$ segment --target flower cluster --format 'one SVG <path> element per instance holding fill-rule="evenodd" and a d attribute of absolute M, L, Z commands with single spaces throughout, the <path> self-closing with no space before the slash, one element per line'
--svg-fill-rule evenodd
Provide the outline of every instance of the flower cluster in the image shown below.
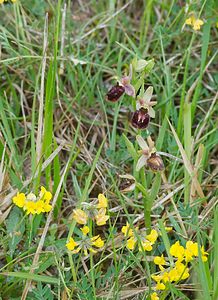
<path fill-rule="evenodd" d="M 34 193 L 30 192 L 30 193 L 26 195 L 23 193 L 17 193 L 17 195 L 13 197 L 13 203 L 17 206 L 23 209 L 26 213 L 27 214 L 33 214 L 31 215 L 38 214 L 48 212 L 50 211 L 52 207 L 50 204 L 50 202 L 52 198 L 52 194 L 48 191 L 42 185 L 38 198 Z"/>
<path fill-rule="evenodd" d="M 146 230 L 142 229 L 140 231 L 138 227 L 134 229 L 134 232 L 130 227 L 129 223 L 127 221 L 126 226 L 123 226 L 121 230 L 124 235 L 127 239 L 126 246 L 129 250 L 134 250 L 137 244 L 138 244 L 138 247 L 139 251 L 151 251 L 153 248 L 153 246 L 156 241 L 158 237 L 158 234 L 156 230 L 152 229 L 150 233 L 151 234 L 146 234 Z"/>
<path fill-rule="evenodd" d="M 199 256 L 199 247 L 197 243 L 191 241 L 187 241 L 185 247 L 181 246 L 179 241 L 176 241 L 170 248 L 170 255 L 174 258 L 173 264 L 168 262 L 165 258 L 163 254 L 160 256 L 155 256 L 153 260 L 155 265 L 157 265 L 159 270 L 157 273 L 151 275 L 151 278 L 154 280 L 155 284 L 152 288 L 153 292 L 150 296 L 152 300 L 158 300 L 159 298 L 158 292 L 168 289 L 168 283 L 176 283 L 181 280 L 185 280 L 190 276 L 188 264 L 195 258 Z M 123 226 L 121 230 L 123 234 L 126 239 L 126 247 L 130 250 L 134 250 L 138 244 L 138 251 L 152 251 L 155 243 L 159 235 L 157 231 L 154 229 L 151 230 L 150 234 L 146 234 L 145 229 L 140 229 L 137 227 L 133 229 L 128 222 Z M 200 254 L 203 262 L 207 261 L 207 257 L 208 253 L 205 251 L 203 245 L 200 249 Z M 165 227 L 166 231 L 172 230 L 172 227 Z"/>
<path fill-rule="evenodd" d="M 98 203 L 94 202 L 90 203 L 82 202 L 83 209 L 74 209 L 73 212 L 73 219 L 78 223 L 82 225 L 88 224 L 87 223 L 89 218 L 96 222 L 97 225 L 100 226 L 105 225 L 109 217 L 106 213 L 108 202 L 107 198 L 102 194 L 98 194 Z"/>
<path fill-rule="evenodd" d="M 67 249 L 71 251 L 72 251 L 73 254 L 77 254 L 78 252 L 83 251 L 85 256 L 89 255 L 88 254 L 88 251 L 92 253 L 97 253 L 97 249 L 100 248 L 102 248 L 104 246 L 104 242 L 99 235 L 92 237 L 89 236 L 90 230 L 88 226 L 85 226 L 79 230 L 81 230 L 81 238 L 75 241 L 71 236 L 68 242 L 66 244 Z"/>
<path fill-rule="evenodd" d="M 157 283 L 154 287 L 155 292 L 152 294 L 151 299 L 159 300 L 157 292 L 158 291 L 164 290 L 168 287 L 166 286 L 168 282 L 172 283 L 187 279 L 190 275 L 189 270 L 188 263 L 193 260 L 193 258 L 199 256 L 198 245 L 197 243 L 190 241 L 186 241 L 186 247 L 181 246 L 179 240 L 170 247 L 170 253 L 175 259 L 173 266 L 168 263 L 165 259 L 163 255 L 154 257 L 154 263 L 160 268 L 158 274 L 154 274 L 150 277 Z M 207 259 L 208 253 L 204 251 L 204 247 L 201 247 L 201 256 L 204 263 Z"/>
<path fill-rule="evenodd" d="M 186 19 L 185 24 L 188 25 L 192 26 L 195 31 L 197 31 L 201 29 L 201 26 L 205 23 L 202 20 L 197 18 L 193 15 L 190 16 L 190 17 Z"/>

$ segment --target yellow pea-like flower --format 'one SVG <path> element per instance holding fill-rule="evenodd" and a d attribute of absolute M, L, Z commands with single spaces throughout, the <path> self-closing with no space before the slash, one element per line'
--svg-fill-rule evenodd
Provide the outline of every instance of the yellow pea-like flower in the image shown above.
<path fill-rule="evenodd" d="M 83 226 L 85 227 L 81 228 L 81 230 L 84 236 L 86 236 L 90 231 L 89 227 L 87 226 Z"/>
<path fill-rule="evenodd" d="M 157 289 L 155 290 L 165 290 L 166 286 L 165 287 L 164 283 L 162 283 L 158 282 L 155 288 Z"/>
<path fill-rule="evenodd" d="M 170 247 L 170 254 L 175 257 L 176 257 L 180 260 L 183 260 L 184 256 L 185 250 L 183 246 L 181 246 L 179 241 L 178 241 Z"/>
<path fill-rule="evenodd" d="M 154 291 L 151 295 L 151 300 L 159 300 L 158 294 L 155 292 Z"/>
<path fill-rule="evenodd" d="M 190 16 L 190 17 L 186 19 L 185 24 L 188 25 L 192 26 L 195 31 L 197 31 L 201 29 L 201 26 L 205 23 L 200 19 L 195 19 L 197 18 L 194 15 Z"/>
<path fill-rule="evenodd" d="M 77 244 L 71 236 L 68 243 L 66 243 L 66 245 L 67 249 L 71 251 L 75 249 L 74 248 L 78 245 Z"/>
<path fill-rule="evenodd" d="M 108 200 L 107 199 L 103 194 L 99 194 L 98 196 L 98 200 L 99 202 L 97 206 L 97 208 L 107 208 L 108 204 Z"/>
<path fill-rule="evenodd" d="M 17 193 L 17 195 L 12 198 L 14 199 L 12 199 L 14 204 L 19 207 L 22 208 L 24 207 L 26 199 L 26 197 L 24 193 Z"/>
<path fill-rule="evenodd" d="M 135 246 L 136 242 L 134 238 L 135 237 L 132 237 L 127 240 L 127 245 L 126 246 L 129 250 L 133 250 Z"/>
<path fill-rule="evenodd" d="M 105 208 L 101 208 L 98 213 L 98 214 L 95 215 L 95 220 L 97 225 L 100 226 L 105 225 L 107 221 L 109 218 L 108 214 L 107 216 L 106 214 L 106 210 Z"/>
<path fill-rule="evenodd" d="M 98 248 L 102 248 L 104 246 L 104 242 L 99 235 L 98 236 L 94 236 L 91 240 L 92 240 L 92 245 Z"/>
<path fill-rule="evenodd" d="M 79 209 L 74 209 L 73 212 L 73 216 L 72 216 L 75 221 L 80 224 L 85 225 L 87 223 L 88 217 L 87 215 L 83 210 Z"/>
<path fill-rule="evenodd" d="M 161 266 L 166 265 L 166 262 L 164 257 L 163 254 L 160 256 L 158 256 L 154 257 L 154 263 L 157 265 Z"/>
<path fill-rule="evenodd" d="M 146 239 L 150 241 L 151 243 L 155 243 L 158 237 L 158 234 L 156 230 L 154 229 L 152 229 L 150 234 L 146 236 Z"/>
<path fill-rule="evenodd" d="M 125 236 L 129 237 L 133 236 L 133 231 L 130 227 L 129 223 L 127 221 L 126 226 L 123 226 L 121 230 L 124 235 Z"/>

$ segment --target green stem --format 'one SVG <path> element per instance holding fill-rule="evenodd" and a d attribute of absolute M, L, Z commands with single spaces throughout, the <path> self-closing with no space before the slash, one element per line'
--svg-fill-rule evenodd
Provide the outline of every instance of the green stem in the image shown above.
<path fill-rule="evenodd" d="M 186 86 L 187 82 L 188 72 L 190 66 L 189 62 L 191 53 L 192 46 L 195 36 L 195 34 L 193 34 L 188 48 L 186 51 L 186 61 L 184 74 L 183 79 L 183 83 L 181 96 L 180 105 L 179 116 L 178 121 L 177 132 L 179 137 L 181 137 L 182 129 L 182 122 L 184 106 L 186 91 Z"/>
<path fill-rule="evenodd" d="M 192 143 L 191 136 L 191 103 L 184 102 L 184 120 L 183 118 L 184 123 L 184 146 L 186 154 L 189 160 L 191 159 L 191 141 Z M 184 201 L 186 205 L 189 203 L 190 191 L 190 176 L 185 167 L 184 169 L 184 180 L 185 186 L 184 197 Z"/>
<path fill-rule="evenodd" d="M 144 219 L 145 225 L 147 232 L 148 233 L 150 233 L 151 229 L 151 214 L 152 200 L 148 193 L 146 189 L 142 184 L 138 183 L 136 183 L 137 188 L 142 192 L 143 196 L 144 215 Z"/>
<path fill-rule="evenodd" d="M 71 271 L 73 279 L 73 286 L 71 292 L 71 296 L 72 296 L 76 287 L 77 279 L 75 268 L 74 262 L 72 256 L 73 255 L 69 252 L 68 251 L 68 256 L 71 268 Z"/>
<path fill-rule="evenodd" d="M 91 278 L 93 290 L 93 295 L 95 300 L 96 300 L 95 282 L 94 266 L 93 258 L 93 254 L 94 253 L 90 252 L 90 268 Z M 89 228 L 90 230 L 89 235 L 90 233 L 90 238 L 94 237 L 93 236 L 93 223 L 91 219 L 89 221 Z"/>
<path fill-rule="evenodd" d="M 34 215 L 31 216 L 30 226 L 29 239 L 28 240 L 29 244 L 29 248 L 30 248 L 32 240 L 33 232 L 33 227 Z"/>

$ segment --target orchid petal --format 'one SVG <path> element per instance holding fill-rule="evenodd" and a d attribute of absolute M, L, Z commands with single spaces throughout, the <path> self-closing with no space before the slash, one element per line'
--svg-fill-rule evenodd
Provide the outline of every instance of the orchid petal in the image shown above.
<path fill-rule="evenodd" d="M 151 86 L 149 86 L 146 90 L 143 96 L 144 101 L 147 103 L 149 103 L 151 99 L 153 92 L 153 87 Z"/>
<path fill-rule="evenodd" d="M 126 84 L 125 86 L 124 84 L 125 93 L 130 96 L 135 97 L 135 91 L 134 87 L 130 84 Z"/>
<path fill-rule="evenodd" d="M 147 161 L 147 157 L 143 155 L 142 155 L 137 162 L 136 167 L 136 171 L 139 171 L 142 167 L 146 165 Z"/>
<path fill-rule="evenodd" d="M 143 106 L 141 102 L 138 100 L 136 102 L 136 110 L 138 110 Z"/>
<path fill-rule="evenodd" d="M 137 135 L 136 138 L 137 141 L 142 150 L 150 151 L 149 150 L 149 148 L 147 143 L 141 136 Z"/>
<path fill-rule="evenodd" d="M 129 84 L 130 83 L 130 79 L 129 76 L 123 76 L 120 81 L 121 85 L 125 86 Z"/>
<path fill-rule="evenodd" d="M 148 113 L 151 118 L 155 118 L 155 110 L 151 107 L 150 106 L 149 111 Z"/>
<path fill-rule="evenodd" d="M 130 82 L 132 78 L 132 64 L 130 64 L 129 71 L 129 77 L 128 75 Z"/>

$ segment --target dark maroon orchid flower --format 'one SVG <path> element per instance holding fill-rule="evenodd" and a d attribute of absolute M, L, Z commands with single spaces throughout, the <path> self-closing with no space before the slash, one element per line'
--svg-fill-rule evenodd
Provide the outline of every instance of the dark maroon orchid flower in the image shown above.
<path fill-rule="evenodd" d="M 128 76 L 126 76 L 122 77 L 120 81 L 114 86 L 109 90 L 106 96 L 107 100 L 110 101 L 114 102 L 118 101 L 121 96 L 125 93 L 130 96 L 135 97 L 135 91 L 134 87 L 130 84 L 132 77 L 132 65 L 130 65 L 130 71 Z"/>
<path fill-rule="evenodd" d="M 150 121 L 150 117 L 147 110 L 142 107 L 138 110 L 136 110 L 133 114 L 131 122 L 133 127 L 137 128 L 138 129 L 145 129 L 147 128 Z"/>
<path fill-rule="evenodd" d="M 106 96 L 108 101 L 114 102 L 118 101 L 121 96 L 122 96 L 125 91 L 125 88 L 117 83 L 117 85 L 113 86 L 108 92 Z"/>

